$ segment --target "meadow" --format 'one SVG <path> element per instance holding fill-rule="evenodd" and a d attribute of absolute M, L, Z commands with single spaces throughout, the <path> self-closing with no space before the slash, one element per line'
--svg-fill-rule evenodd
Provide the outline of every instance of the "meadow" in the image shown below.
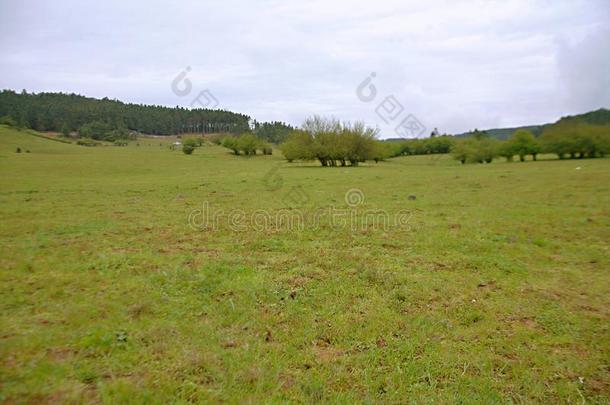
<path fill-rule="evenodd" d="M 545 155 L 537 161 L 463 165 L 447 156 L 409 156 L 353 167 L 322 168 L 315 164 L 288 164 L 276 150 L 272 156 L 236 157 L 220 146 L 204 145 L 188 156 L 157 139 L 141 139 L 124 147 L 85 147 L 48 140 L 0 126 L 0 331 L 0 401 L 8 403 L 257 403 L 261 402 L 330 403 L 376 402 L 397 403 L 610 403 L 610 159 L 555 160 Z M 373 228 L 336 228 L 325 222 L 315 228 L 233 229 L 225 223 L 213 230 L 189 226 L 189 215 L 204 204 L 226 212 L 238 209 L 245 213 L 298 209 L 308 212 L 329 205 L 349 210 L 344 194 L 350 189 L 360 190 L 364 199 L 357 209 L 380 209 L 390 213 L 410 212 L 407 225 Z"/>

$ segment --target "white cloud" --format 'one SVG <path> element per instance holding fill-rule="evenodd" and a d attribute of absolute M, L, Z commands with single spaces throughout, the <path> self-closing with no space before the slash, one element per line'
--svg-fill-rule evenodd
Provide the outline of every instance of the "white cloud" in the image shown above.
<path fill-rule="evenodd" d="M 0 87 L 41 91 L 65 91 L 137 102 L 188 106 L 198 92 L 208 87 L 224 107 L 249 114 L 260 120 L 287 120 L 296 125 L 311 113 L 334 114 L 345 120 L 363 119 L 372 125 L 379 124 L 385 136 L 393 136 L 392 126 L 384 126 L 371 105 L 360 102 L 355 93 L 356 86 L 371 72 L 377 72 L 375 81 L 380 97 L 392 94 L 426 125 L 450 132 L 501 125 L 514 125 L 552 121 L 562 115 L 610 105 L 608 78 L 610 9 L 608 1 L 555 1 L 543 0 L 406 2 L 397 0 L 362 1 L 318 0 L 304 2 L 273 0 L 250 2 L 244 0 L 159 2 L 155 1 L 107 1 L 103 2 L 14 0 L 0 3 L 0 44 L 4 52 L 0 65 Z M 194 88 L 192 96 L 178 97 L 170 89 L 171 80 L 188 65 L 192 68 L 189 76 Z"/>

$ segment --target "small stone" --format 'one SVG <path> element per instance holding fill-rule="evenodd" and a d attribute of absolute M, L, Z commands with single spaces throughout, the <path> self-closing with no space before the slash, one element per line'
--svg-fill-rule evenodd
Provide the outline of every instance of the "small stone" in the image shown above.
<path fill-rule="evenodd" d="M 409 195 L 408 198 L 408 200 L 416 200 L 417 197 L 414 195 Z"/>

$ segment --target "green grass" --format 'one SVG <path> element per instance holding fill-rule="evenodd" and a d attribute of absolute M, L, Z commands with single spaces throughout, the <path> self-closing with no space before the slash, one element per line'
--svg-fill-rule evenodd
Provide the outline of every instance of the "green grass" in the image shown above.
<path fill-rule="evenodd" d="M 1 127 L 0 132 L 0 279 L 2 316 L 0 326 L 0 400 L 12 403 L 77 402 L 126 403 L 225 402 L 255 403 L 264 402 L 571 403 L 609 403 L 610 388 L 610 249 L 610 159 L 460 165 L 449 158 L 407 157 L 356 168 L 327 168 L 283 163 L 280 156 L 234 157 L 218 146 L 204 146 L 189 157 L 149 139 L 123 147 L 83 147 L 51 141 Z M 408 226 L 361 230 L 335 229 L 323 222 L 319 228 L 234 231 L 224 222 L 215 230 L 192 229 L 186 222 L 190 212 L 207 201 L 213 210 L 276 211 L 291 206 L 286 196 L 295 187 L 302 187 L 308 199 L 300 209 L 307 212 L 330 204 L 345 209 L 345 191 L 358 187 L 366 198 L 360 209 L 408 210 L 411 214 Z M 277 165 L 282 187 L 272 191 L 265 180 Z M 17 146 L 32 153 L 15 153 Z"/>

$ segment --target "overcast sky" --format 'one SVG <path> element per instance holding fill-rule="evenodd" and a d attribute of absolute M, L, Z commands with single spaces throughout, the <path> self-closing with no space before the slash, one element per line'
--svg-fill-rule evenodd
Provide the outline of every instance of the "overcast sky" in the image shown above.
<path fill-rule="evenodd" d="M 222 108 L 245 113 L 259 120 L 282 120 L 297 125 L 310 114 L 333 115 L 343 120 L 362 120 L 381 129 L 383 137 L 392 137 L 397 122 L 410 113 L 430 129 L 436 126 L 442 132 L 457 133 L 471 129 L 551 122 L 564 115 L 610 106 L 610 0 L 560 0 L 471 1 L 339 0 L 289 1 L 285 0 L 145 1 L 50 1 L 0 0 L 0 88 L 72 92 L 89 96 L 114 98 L 131 102 L 189 106 L 201 91 L 208 89 Z M 401 113 L 387 124 L 375 109 L 390 95 L 400 104 L 392 113 Z M 186 68 L 192 91 L 185 95 L 172 91 L 172 81 Z M 371 100 L 371 86 L 363 86 L 367 97 L 358 97 L 357 87 L 374 71 L 372 83 L 377 95 Z M 178 89 L 185 89 L 186 81 L 179 81 Z"/>

